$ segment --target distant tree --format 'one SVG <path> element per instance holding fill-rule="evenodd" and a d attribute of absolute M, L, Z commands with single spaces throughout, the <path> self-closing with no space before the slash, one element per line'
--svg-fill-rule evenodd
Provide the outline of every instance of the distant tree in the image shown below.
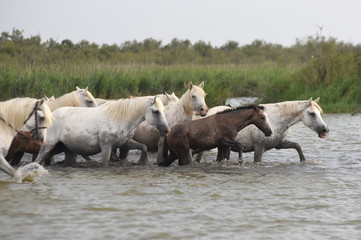
<path fill-rule="evenodd" d="M 210 56 L 211 54 L 212 47 L 210 43 L 208 43 L 208 44 L 203 41 L 199 40 L 201 41 L 199 41 L 193 45 L 194 50 L 202 56 L 205 57 Z"/>
<path fill-rule="evenodd" d="M 236 50 L 239 46 L 239 43 L 235 41 L 228 41 L 227 43 L 220 47 L 223 51 L 232 51 Z"/>

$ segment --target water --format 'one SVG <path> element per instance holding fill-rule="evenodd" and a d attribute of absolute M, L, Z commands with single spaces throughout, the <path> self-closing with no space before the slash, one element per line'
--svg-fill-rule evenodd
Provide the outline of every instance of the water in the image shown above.
<path fill-rule="evenodd" d="M 324 119 L 331 131 L 326 139 L 321 139 L 313 132 L 300 123 L 293 128 L 288 140 L 297 141 L 302 146 L 306 159 L 306 164 L 300 164 L 295 150 L 272 150 L 264 154 L 263 164 L 252 164 L 253 153 L 244 153 L 245 166 L 237 166 L 235 153 L 230 161 L 220 164 L 212 162 L 216 157 L 214 151 L 207 154 L 201 164 L 190 167 L 173 166 L 169 168 L 130 166 L 122 168 L 115 166 L 109 169 L 98 167 L 85 167 L 71 168 L 53 167 L 48 169 L 49 174 L 32 181 L 20 184 L 9 181 L 5 174 L 0 173 L 0 231 L 0 239 L 184 239 L 361 239 L 361 209 L 360 205 L 361 193 L 361 115 L 352 117 L 346 114 L 325 114 Z M 136 161 L 139 155 L 133 154 L 130 159 Z M 150 154 L 150 162 L 155 161 L 155 154 Z"/>

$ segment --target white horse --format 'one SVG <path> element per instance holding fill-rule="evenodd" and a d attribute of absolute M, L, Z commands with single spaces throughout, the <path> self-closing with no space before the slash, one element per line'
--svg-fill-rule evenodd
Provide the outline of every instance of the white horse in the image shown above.
<path fill-rule="evenodd" d="M 96 107 L 97 105 L 95 100 L 92 94 L 88 91 L 88 86 L 84 89 L 82 89 L 77 86 L 76 85 L 76 90 L 61 96 L 52 100 L 51 98 L 47 101 L 47 105 L 48 105 L 51 111 L 53 111 L 58 108 L 67 106 L 74 107 Z"/>
<path fill-rule="evenodd" d="M 10 100 L 4 102 L 0 102 L 0 169 L 17 180 L 21 180 L 21 174 L 11 167 L 5 159 L 6 156 L 12 141 L 18 130 L 29 131 L 33 139 L 43 142 L 45 141 L 47 129 L 52 123 L 52 114 L 44 99 L 39 100 L 31 98 L 18 98 Z"/>
<path fill-rule="evenodd" d="M 191 121 L 195 111 L 196 112 L 203 116 L 208 112 L 208 108 L 205 102 L 205 93 L 203 89 L 204 85 L 204 81 L 198 86 L 194 85 L 190 81 L 188 85 L 188 90 L 183 94 L 179 101 L 165 106 L 165 115 L 168 122 L 170 128 L 181 122 Z M 142 153 L 138 164 L 148 164 L 147 151 L 156 152 L 158 151 L 157 158 L 157 162 L 162 162 L 163 160 L 162 148 L 163 144 L 163 137 L 160 137 L 158 132 L 150 125 L 146 122 L 142 122 L 136 129 L 135 134 L 134 132 L 133 140 L 140 143 L 136 149 L 142 150 Z M 123 162 L 125 160 L 129 149 L 120 149 L 120 156 Z"/>
<path fill-rule="evenodd" d="M 261 162 L 263 154 L 266 151 L 274 148 L 279 149 L 286 149 L 293 148 L 297 150 L 301 162 L 306 161 L 301 148 L 298 143 L 287 140 L 285 139 L 290 129 L 290 127 L 297 123 L 302 121 L 305 125 L 318 134 L 319 138 L 325 138 L 329 131 L 328 127 L 324 122 L 321 115 L 323 112 L 321 108 L 318 104 L 319 98 L 313 101 L 312 99 L 301 101 L 289 101 L 272 104 L 261 104 L 264 106 L 273 130 L 273 135 L 270 137 L 265 137 L 263 133 L 253 126 L 249 126 L 240 131 L 237 135 L 236 140 L 238 142 L 242 145 L 242 152 L 250 152 L 254 151 L 254 162 Z M 224 157 L 229 158 L 229 153 L 224 153 Z M 200 157 L 197 157 L 197 161 L 199 161 Z M 231 149 L 236 151 L 236 149 Z"/>
<path fill-rule="evenodd" d="M 48 129 L 48 136 L 47 140 L 41 147 L 36 162 L 42 163 L 43 161 L 51 152 L 58 143 L 65 145 L 66 159 L 74 158 L 74 154 L 91 155 L 101 152 L 102 163 L 104 167 L 109 166 L 109 160 L 112 146 L 132 148 L 135 142 L 132 138 L 135 128 L 144 120 L 155 127 L 163 137 L 170 132 L 164 113 L 164 106 L 160 100 L 154 97 L 149 98 L 126 99 L 115 101 L 110 101 L 96 108 L 81 108 L 65 107 L 57 109 L 53 113 L 55 119 L 52 127 Z"/>

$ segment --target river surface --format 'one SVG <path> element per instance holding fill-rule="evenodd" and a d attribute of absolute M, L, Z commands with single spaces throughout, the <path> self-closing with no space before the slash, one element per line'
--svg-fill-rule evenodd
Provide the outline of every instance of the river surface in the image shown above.
<path fill-rule="evenodd" d="M 245 164 L 241 166 L 237 165 L 236 154 L 232 154 L 231 160 L 220 163 L 213 163 L 217 152 L 209 152 L 200 164 L 186 167 L 172 166 L 168 168 L 153 166 L 132 166 L 122 167 L 114 166 L 109 169 L 98 167 L 78 167 L 74 168 L 52 167 L 47 169 L 49 173 L 31 182 L 17 183 L 11 182 L 6 174 L 0 172 L 0 239 L 78 239 L 222 239 L 361 239 L 361 116 L 352 116 L 345 114 L 324 114 L 324 120 L 329 127 L 330 132 L 326 139 L 321 139 L 313 132 L 301 123 L 293 127 L 288 139 L 297 142 L 302 146 L 306 159 L 306 163 L 301 163 L 295 150 L 273 150 L 266 152 L 262 164 L 253 164 L 253 153 L 244 153 Z M 140 154 L 134 153 L 130 155 L 130 161 L 136 161 Z M 151 162 L 155 162 L 155 155 L 150 153 L 149 158 Z"/>

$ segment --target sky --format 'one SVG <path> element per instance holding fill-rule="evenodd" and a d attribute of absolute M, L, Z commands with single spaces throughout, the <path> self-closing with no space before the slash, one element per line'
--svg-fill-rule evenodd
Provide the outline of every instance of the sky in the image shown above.
<path fill-rule="evenodd" d="M 213 46 L 219 47 L 230 41 L 235 41 L 242 45 L 251 44 L 255 39 L 285 46 L 292 46 L 298 40 L 305 40 L 310 36 L 314 37 L 318 35 L 335 38 L 340 41 L 356 45 L 361 43 L 361 0 L 355 0 L 0 0 L 0 32 L 12 32 L 13 27 L 22 31 L 25 37 L 40 35 L 43 42 L 52 38 L 58 42 L 69 38 L 74 44 L 84 40 L 100 44 L 115 44 L 120 45 L 126 41 L 136 41 L 140 42 L 149 37 L 162 42 L 162 46 L 170 43 L 172 39 L 189 40 L 194 44 L 200 40 L 209 43 Z"/>

